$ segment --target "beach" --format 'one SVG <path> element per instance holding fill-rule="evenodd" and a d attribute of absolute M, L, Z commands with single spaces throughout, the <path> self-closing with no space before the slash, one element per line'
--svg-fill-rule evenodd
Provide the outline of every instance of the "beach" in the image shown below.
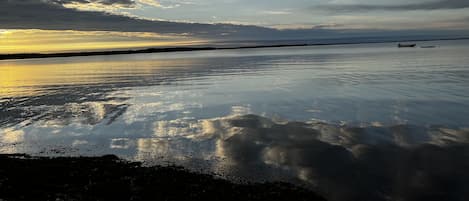
<path fill-rule="evenodd" d="M 163 200 L 192 200 L 196 199 L 251 200 L 289 200 L 294 197 L 298 200 L 325 200 L 309 190 L 284 183 L 244 183 L 240 181 L 235 183 L 217 178 L 212 175 L 190 172 L 180 167 L 171 166 L 145 167 L 138 163 L 127 162 L 119 159 L 115 156 L 64 158 L 51 158 L 35 157 L 19 155 L 0 155 L 0 161 L 2 165 L 0 169 L 0 190 L 1 198 L 5 200 L 129 200 L 151 200 L 157 198 Z"/>

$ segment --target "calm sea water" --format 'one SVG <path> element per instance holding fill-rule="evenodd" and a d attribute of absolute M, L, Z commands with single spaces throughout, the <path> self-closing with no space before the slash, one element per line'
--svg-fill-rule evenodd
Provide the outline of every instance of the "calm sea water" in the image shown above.
<path fill-rule="evenodd" d="M 427 198 L 447 200 L 463 200 L 468 198 L 469 178 L 469 40 L 422 42 L 418 45 L 436 45 L 436 48 L 397 48 L 394 43 L 212 51 L 39 59 L 0 61 L 0 153 L 26 153 L 35 155 L 62 156 L 115 154 L 129 160 L 142 161 L 148 164 L 174 163 L 192 169 L 218 173 L 228 177 L 258 180 L 285 180 L 302 184 L 313 188 L 331 200 L 415 200 Z"/>

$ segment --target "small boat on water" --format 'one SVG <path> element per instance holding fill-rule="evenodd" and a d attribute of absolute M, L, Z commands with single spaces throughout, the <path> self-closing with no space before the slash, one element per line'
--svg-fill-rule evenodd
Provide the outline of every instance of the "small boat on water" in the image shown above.
<path fill-rule="evenodd" d="M 412 47 L 416 47 L 416 44 L 405 44 L 399 43 L 398 46 L 400 48 L 404 48 L 408 47 L 408 48 Z"/>

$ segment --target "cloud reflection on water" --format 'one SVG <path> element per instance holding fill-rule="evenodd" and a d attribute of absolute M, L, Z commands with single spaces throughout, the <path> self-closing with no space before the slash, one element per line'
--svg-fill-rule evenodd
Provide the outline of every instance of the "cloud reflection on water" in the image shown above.
<path fill-rule="evenodd" d="M 281 179 L 306 184 L 324 194 L 331 200 L 436 200 L 440 199 L 463 200 L 467 195 L 469 174 L 466 170 L 469 166 L 469 129 L 463 128 L 425 127 L 408 125 L 398 125 L 389 127 L 368 125 L 359 127 L 347 125 L 337 125 L 319 122 L 285 122 L 279 123 L 268 118 L 254 115 L 229 115 L 229 116 L 203 120 L 181 119 L 171 123 L 158 124 L 154 137 L 136 139 L 122 144 L 134 144 L 136 151 L 135 160 L 157 163 L 164 161 L 171 161 L 197 169 L 204 161 L 206 170 L 232 176 L 256 180 L 264 180 Z M 169 135 L 158 135 L 169 131 Z M 188 129 L 182 131 L 181 127 Z"/>
<path fill-rule="evenodd" d="M 247 115 L 214 120 L 211 130 L 216 140 L 217 147 L 216 152 L 218 156 L 228 159 L 228 170 L 233 174 L 250 178 L 256 178 L 257 170 L 262 170 L 262 174 L 265 178 L 274 177 L 280 172 L 274 167 L 293 172 L 297 178 L 314 186 L 318 190 L 326 194 L 330 200 L 434 200 L 451 198 L 455 200 L 462 200 L 468 196 L 467 191 L 469 175 L 466 170 L 469 166 L 469 137 L 469 129 L 428 128 L 403 125 L 388 127 L 377 127 L 373 126 L 361 127 L 340 126 L 321 123 L 311 123 L 292 122 L 279 124 L 261 116 Z M 411 136 L 403 140 L 402 136 Z"/>
<path fill-rule="evenodd" d="M 74 155 L 114 153 L 130 159 L 156 164 L 168 161 L 196 169 L 203 167 L 207 171 L 220 173 L 225 175 L 258 180 L 280 179 L 307 184 L 331 200 L 422 200 L 450 198 L 461 200 L 468 196 L 466 192 L 469 175 L 466 170 L 469 166 L 469 129 L 456 127 L 403 125 L 385 126 L 375 123 L 357 125 L 337 124 L 316 121 L 306 122 L 297 122 L 279 121 L 256 115 L 248 115 L 251 111 L 250 106 L 233 106 L 230 115 L 214 118 L 200 119 L 187 117 L 191 114 L 184 112 L 191 108 L 197 108 L 197 104 L 184 104 L 165 102 L 152 106 L 144 121 L 136 119 L 129 121 L 127 115 L 141 111 L 125 104 L 109 105 L 84 102 L 80 104 L 65 104 L 62 109 L 56 109 L 59 115 L 51 115 L 31 125 L 7 127 L 0 130 L 2 152 L 44 154 Z M 114 117 L 112 114 L 120 113 L 119 107 L 123 111 L 118 120 L 108 124 Z M 167 115 L 173 112 L 176 118 L 160 119 L 158 115 Z M 187 114 L 178 118 L 178 114 Z"/>

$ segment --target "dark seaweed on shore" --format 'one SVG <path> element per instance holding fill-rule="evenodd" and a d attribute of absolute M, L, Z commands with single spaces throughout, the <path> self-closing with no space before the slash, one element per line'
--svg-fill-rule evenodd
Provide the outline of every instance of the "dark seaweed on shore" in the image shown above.
<path fill-rule="evenodd" d="M 0 200 L 10 201 L 19 200 L 110 200 L 114 201 L 123 200 L 312 200 L 325 200 L 309 190 L 285 183 L 235 183 L 217 178 L 212 175 L 193 173 L 178 167 L 144 167 L 139 163 L 123 161 L 115 156 L 91 157 L 62 157 L 56 158 L 34 157 L 26 155 L 0 155 Z"/>

